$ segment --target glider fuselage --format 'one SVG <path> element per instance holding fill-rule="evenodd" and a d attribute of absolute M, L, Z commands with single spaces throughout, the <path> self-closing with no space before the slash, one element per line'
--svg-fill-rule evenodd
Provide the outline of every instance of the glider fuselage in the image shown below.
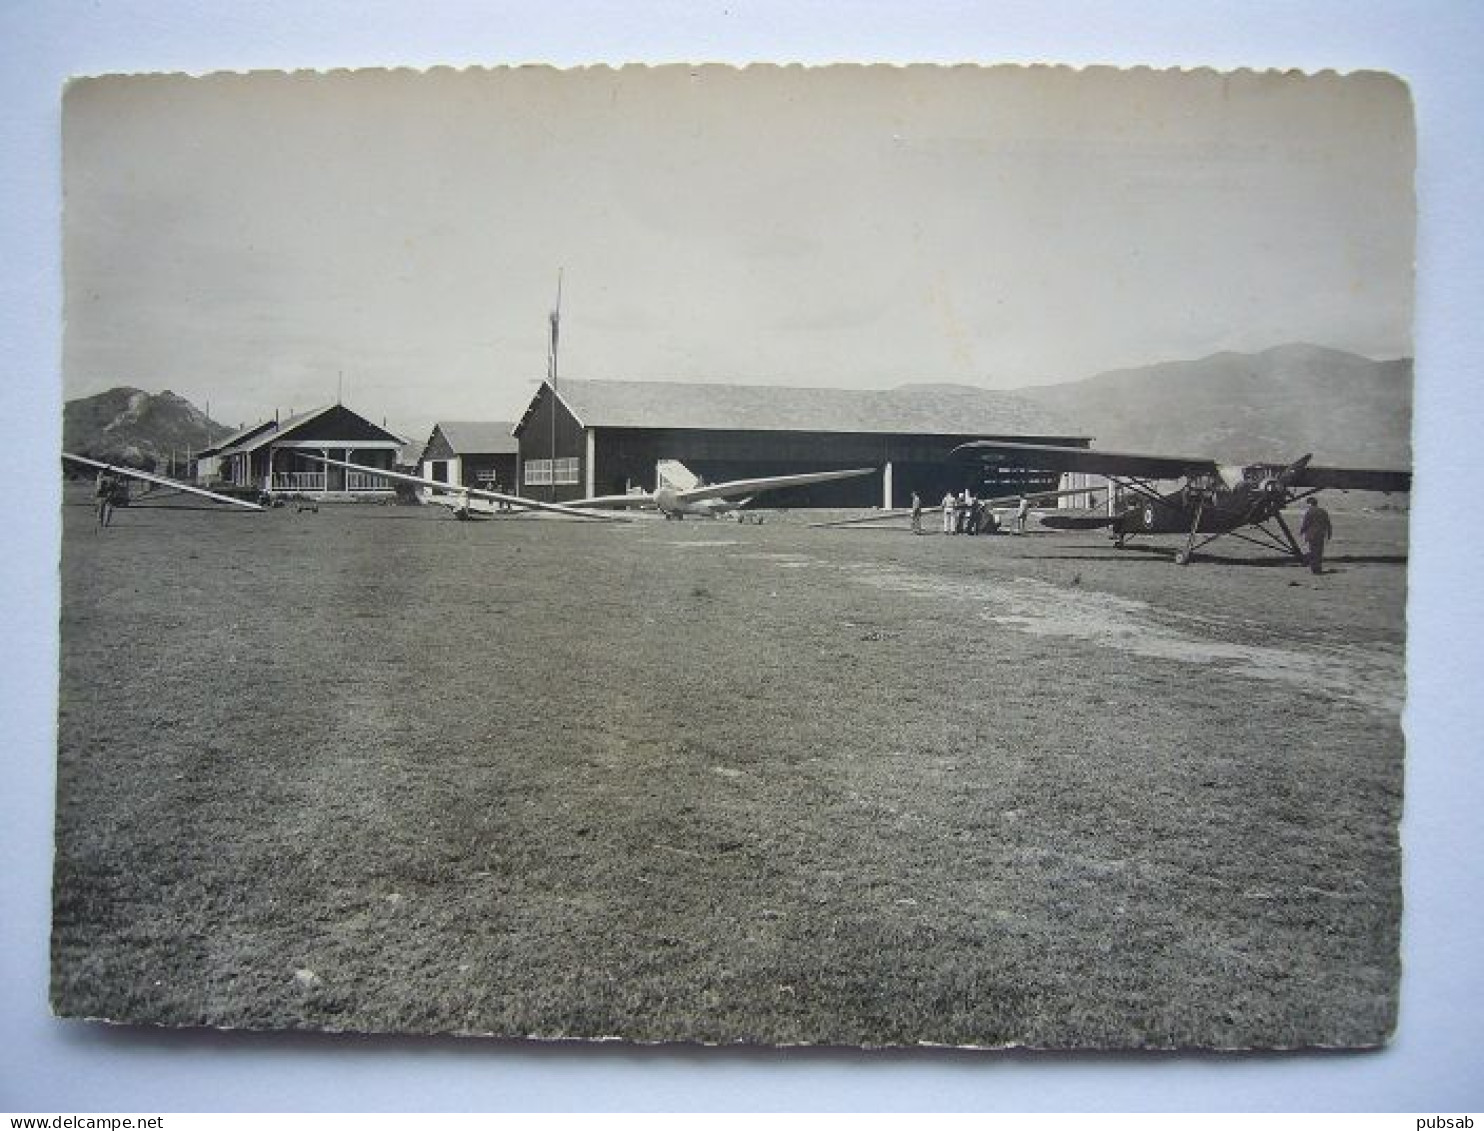
<path fill-rule="evenodd" d="M 653 494 L 654 506 L 668 519 L 680 519 L 686 517 L 698 517 L 713 518 L 736 511 L 748 500 L 717 498 L 689 501 L 680 498 L 674 488 L 662 487 Z"/>

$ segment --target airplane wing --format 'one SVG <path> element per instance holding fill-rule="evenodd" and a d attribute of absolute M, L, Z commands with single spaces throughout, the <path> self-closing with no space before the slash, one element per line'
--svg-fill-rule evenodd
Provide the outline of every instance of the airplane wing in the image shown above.
<path fill-rule="evenodd" d="M 1183 478 L 1192 475 L 1217 473 L 1219 469 L 1216 460 L 1201 457 L 1167 456 L 1114 452 L 1066 446 L 1026 444 L 994 441 L 976 441 L 956 447 L 950 454 L 951 459 L 1040 471 L 1075 472 L 1150 480 Z"/>
<path fill-rule="evenodd" d="M 1378 491 L 1383 492 L 1410 492 L 1411 471 L 1348 468 L 1317 467 L 1310 465 L 1293 478 L 1292 486 L 1299 488 Z"/>
<path fill-rule="evenodd" d="M 423 477 L 326 458 L 301 451 L 299 455 L 316 462 L 371 474 L 384 478 L 437 488 L 463 495 L 505 503 L 516 508 L 546 511 L 592 520 L 625 522 L 629 520 L 620 516 L 585 510 L 576 506 L 541 502 L 517 496 L 512 496 L 477 488 L 471 488 Z"/>
<path fill-rule="evenodd" d="M 856 469 L 748 479 L 703 486 L 676 493 L 677 500 L 688 503 L 713 498 L 730 498 L 750 495 L 769 490 L 868 475 L 875 472 L 875 468 Z"/>
<path fill-rule="evenodd" d="M 910 508 L 873 511 L 867 514 L 848 518 L 807 524 L 812 528 L 830 528 L 889 521 L 897 519 L 911 518 L 912 512 Z M 924 506 L 923 511 L 924 515 L 937 508 Z"/>
<path fill-rule="evenodd" d="M 564 505 L 575 507 L 651 508 L 656 505 L 652 494 L 646 492 L 641 494 L 620 494 L 583 498 Z"/>
<path fill-rule="evenodd" d="M 254 511 L 261 511 L 265 508 L 255 503 L 203 489 L 171 478 L 141 471 L 132 468 L 100 462 L 89 458 L 63 452 L 63 458 L 75 463 L 88 466 L 193 494 Z"/>

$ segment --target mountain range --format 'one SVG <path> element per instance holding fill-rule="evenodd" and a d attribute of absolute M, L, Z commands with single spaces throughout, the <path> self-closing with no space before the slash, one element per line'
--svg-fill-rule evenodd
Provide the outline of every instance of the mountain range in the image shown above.
<path fill-rule="evenodd" d="M 1253 354 L 1225 352 L 1195 360 L 1166 362 L 1107 372 L 1081 381 L 1027 387 L 1011 391 L 1069 434 L 1090 436 L 1096 448 L 1211 457 L 1227 462 L 1291 460 L 1310 452 L 1318 463 L 1405 469 L 1411 466 L 1411 410 L 1413 364 L 1410 358 L 1380 361 L 1314 345 L 1290 344 Z M 136 388 L 120 388 L 65 403 L 64 448 L 69 452 L 145 467 L 159 467 L 230 433 L 185 399 L 168 391 L 153 395 Z M 901 387 L 926 395 L 985 392 L 984 387 L 959 384 L 914 384 Z"/>
<path fill-rule="evenodd" d="M 1304 344 L 1289 344 L 1254 354 L 1222 352 L 1197 360 L 1168 362 L 1107 372 L 1082 381 L 1017 389 L 1018 393 L 1061 418 L 1077 434 L 1091 436 L 1097 448 L 1212 457 L 1228 462 L 1292 460 L 1311 452 L 1319 464 L 1345 464 L 1403 469 L 1411 467 L 1411 417 L 1413 366 L 1411 358 L 1377 361 L 1342 351 Z"/>

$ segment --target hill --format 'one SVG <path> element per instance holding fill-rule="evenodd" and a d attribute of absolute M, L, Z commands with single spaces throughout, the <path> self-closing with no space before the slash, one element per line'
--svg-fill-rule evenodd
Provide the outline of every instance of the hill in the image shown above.
<path fill-rule="evenodd" d="M 1289 460 L 1312 451 L 1317 462 L 1403 468 L 1411 466 L 1412 359 L 1377 361 L 1341 351 L 1293 343 L 1255 354 L 1221 353 L 1197 360 L 1168 362 L 1104 373 L 1083 381 L 1015 390 L 1022 396 L 1067 419 L 1074 430 L 1093 437 L 1098 448 L 1210 456 L 1235 462 L 1264 459 Z"/>
<path fill-rule="evenodd" d="M 213 440 L 228 435 L 231 430 L 210 420 L 200 409 L 168 390 L 155 395 L 131 387 L 120 387 L 64 404 L 63 445 L 66 451 L 97 459 L 149 469 L 160 468 L 169 462 L 173 453 L 182 461 L 189 450 L 199 450 Z"/>

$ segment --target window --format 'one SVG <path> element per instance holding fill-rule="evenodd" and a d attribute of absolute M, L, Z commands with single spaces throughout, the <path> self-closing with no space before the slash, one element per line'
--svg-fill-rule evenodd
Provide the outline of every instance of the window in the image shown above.
<path fill-rule="evenodd" d="M 529 486 L 558 484 L 559 485 L 574 485 L 579 483 L 581 460 L 577 457 L 566 457 L 555 460 L 541 459 L 527 460 L 524 465 L 523 475 L 525 485 Z"/>

